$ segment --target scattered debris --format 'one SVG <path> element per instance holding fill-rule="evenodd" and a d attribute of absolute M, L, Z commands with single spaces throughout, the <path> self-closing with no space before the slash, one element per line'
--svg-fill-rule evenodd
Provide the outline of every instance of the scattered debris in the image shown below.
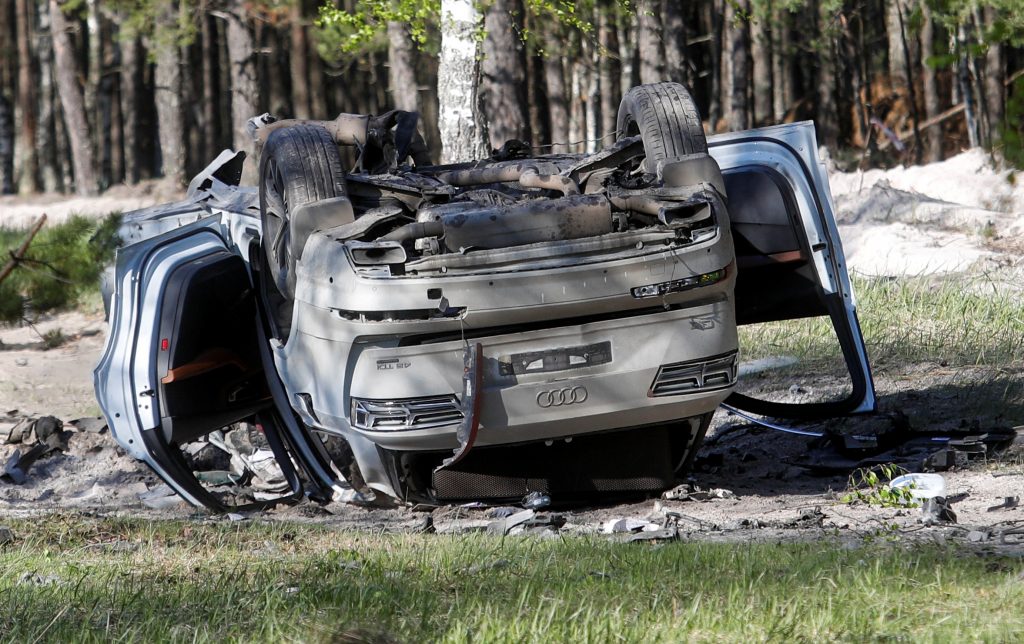
<path fill-rule="evenodd" d="M 797 529 L 822 528 L 824 524 L 824 520 L 829 517 L 818 507 L 803 511 L 800 516 L 793 520 L 785 522 L 779 526 L 788 529 Z"/>
<path fill-rule="evenodd" d="M 72 425 L 78 432 L 87 432 L 101 434 L 106 432 L 108 428 L 106 420 L 101 417 L 85 417 L 70 421 L 68 424 Z"/>
<path fill-rule="evenodd" d="M 55 575 L 43 575 L 33 572 L 24 572 L 18 579 L 18 584 L 41 586 L 59 585 L 64 582 L 61 578 Z"/>
<path fill-rule="evenodd" d="M 505 518 L 496 520 L 488 524 L 486 529 L 488 534 L 502 535 L 507 535 L 515 527 L 525 523 L 536 516 L 536 512 L 531 509 L 526 509 Z"/>
<path fill-rule="evenodd" d="M 618 518 L 616 519 L 610 519 L 604 522 L 601 527 L 601 532 L 605 534 L 622 533 L 632 533 L 645 531 L 649 532 L 661 529 L 660 525 L 656 523 L 641 519 L 629 518 Z"/>
<path fill-rule="evenodd" d="M 185 501 L 171 488 L 165 484 L 160 484 L 146 492 L 138 494 L 139 500 L 150 509 L 163 510 L 180 506 Z"/>
<path fill-rule="evenodd" d="M 1005 509 L 1012 509 L 1018 507 L 1020 496 L 1006 496 L 1002 503 L 987 508 L 987 512 L 993 512 Z"/>
<path fill-rule="evenodd" d="M 714 499 L 730 499 L 736 497 L 735 493 L 730 490 L 722 488 L 703 489 L 693 483 L 685 483 L 663 493 L 662 498 L 666 500 L 685 501 L 706 501 Z"/>
<path fill-rule="evenodd" d="M 551 505 L 552 500 L 550 496 L 541 492 L 533 491 L 524 496 L 521 504 L 525 509 L 538 510 L 543 509 Z"/>
<path fill-rule="evenodd" d="M 945 480 L 940 474 L 918 473 L 909 473 L 894 478 L 888 483 L 891 489 L 906 489 L 910 497 L 917 499 L 925 499 L 937 497 L 945 497 L 946 486 Z"/>
<path fill-rule="evenodd" d="M 417 526 L 413 531 L 417 533 L 426 534 L 435 534 L 436 532 L 432 515 L 429 514 L 424 516 Z"/>
<path fill-rule="evenodd" d="M 501 519 L 506 518 L 520 511 L 519 508 L 508 506 L 499 506 L 491 509 L 488 513 L 489 518 Z"/>
<path fill-rule="evenodd" d="M 652 541 L 675 540 L 679 538 L 679 532 L 677 526 L 672 526 L 667 528 L 658 529 L 650 531 L 644 531 L 632 534 L 625 540 L 629 543 L 643 541 Z"/>
<path fill-rule="evenodd" d="M 30 431 L 33 421 L 29 418 L 7 418 L 0 422 L 0 437 L 3 437 L 3 442 L 7 444 L 14 444 L 21 443 L 26 434 Z"/>
<path fill-rule="evenodd" d="M 49 446 L 41 444 L 36 444 L 23 454 L 20 449 L 16 449 L 8 459 L 5 465 L 4 472 L 0 477 L 0 479 L 19 485 L 23 484 L 27 479 L 28 472 L 33 463 L 40 457 L 52 451 Z"/>
<path fill-rule="evenodd" d="M 922 503 L 922 520 L 925 525 L 933 525 L 943 523 L 957 523 L 957 515 L 952 509 L 951 504 L 943 497 L 937 496 L 932 498 L 924 499 Z"/>

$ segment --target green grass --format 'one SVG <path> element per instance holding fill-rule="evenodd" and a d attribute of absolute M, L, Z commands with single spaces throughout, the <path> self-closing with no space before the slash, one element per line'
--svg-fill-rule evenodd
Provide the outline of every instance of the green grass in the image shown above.
<path fill-rule="evenodd" d="M 826 539 L 806 544 L 725 544 L 680 542 L 659 546 L 613 543 L 597 536 L 553 539 L 354 533 L 301 524 L 159 522 L 60 516 L 9 523 L 19 539 L 0 553 L 0 638 L 14 642 L 42 640 L 314 641 L 383 639 L 402 641 L 712 641 L 803 640 L 1015 641 L 1024 636 L 1024 588 L 1021 559 L 959 553 L 938 548 L 871 545 L 848 549 Z M 26 572 L 55 580 L 47 586 L 18 581 Z"/>
<path fill-rule="evenodd" d="M 1024 305 L 1020 293 L 983 277 L 932 278 L 916 277 L 892 279 L 854 278 L 853 283 L 861 326 L 870 357 L 875 366 L 922 361 L 936 361 L 958 366 L 979 365 L 1015 365 L 1020 368 L 1024 362 Z M 740 327 L 740 343 L 745 359 L 784 355 L 822 363 L 841 364 L 841 354 L 828 318 L 812 318 Z"/>

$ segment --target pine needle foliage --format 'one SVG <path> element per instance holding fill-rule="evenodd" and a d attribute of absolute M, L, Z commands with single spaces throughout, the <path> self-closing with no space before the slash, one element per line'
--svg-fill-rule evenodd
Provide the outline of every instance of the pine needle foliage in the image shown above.
<path fill-rule="evenodd" d="M 75 304 L 81 296 L 97 289 L 101 272 L 113 259 L 115 250 L 120 243 L 117 232 L 120 225 L 121 213 L 114 213 L 98 220 L 75 216 L 60 224 L 44 227 L 33 241 L 24 257 L 19 260 L 12 273 L 0 285 L 0 323 L 10 324 L 35 318 L 41 314 L 66 308 Z M 0 235 L 1 263 L 5 263 L 24 236 L 25 231 L 2 229 Z"/>

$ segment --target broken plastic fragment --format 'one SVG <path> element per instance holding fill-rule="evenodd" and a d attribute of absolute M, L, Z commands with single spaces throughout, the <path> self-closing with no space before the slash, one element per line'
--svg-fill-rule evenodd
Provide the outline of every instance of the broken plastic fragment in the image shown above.
<path fill-rule="evenodd" d="M 464 351 L 464 365 L 463 388 L 461 400 L 461 410 L 463 414 L 463 419 L 458 428 L 456 434 L 459 444 L 452 457 L 445 459 L 435 472 L 461 461 L 472 448 L 478 432 L 481 401 L 480 389 L 482 384 L 483 371 L 481 367 L 482 359 L 482 344 L 476 343 L 466 347 Z"/>

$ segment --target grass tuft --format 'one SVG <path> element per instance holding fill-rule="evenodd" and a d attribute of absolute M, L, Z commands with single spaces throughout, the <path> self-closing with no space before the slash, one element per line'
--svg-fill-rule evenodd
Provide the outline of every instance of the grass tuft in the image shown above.
<path fill-rule="evenodd" d="M 859 318 L 870 358 L 876 366 L 924 361 L 935 361 L 957 366 L 986 365 L 1022 365 L 1024 361 L 1024 305 L 1020 293 L 985 276 L 967 277 L 961 276 L 938 278 L 913 277 L 888 279 L 853 278 L 853 287 L 857 300 Z M 796 357 L 801 360 L 835 364 L 842 359 L 829 318 L 820 317 L 740 327 L 740 343 L 745 360 L 784 355 Z"/>
<path fill-rule="evenodd" d="M 0 553 L 0 631 L 11 641 L 53 640 L 326 641 L 700 641 L 933 639 L 1015 641 L 1024 635 L 1024 617 L 1010 608 L 1024 601 L 1019 557 L 961 556 L 940 547 L 846 546 L 827 539 L 804 544 L 739 544 L 683 542 L 657 546 L 614 543 L 599 537 L 566 537 L 550 540 L 469 536 L 350 533 L 308 524 L 151 521 L 55 516 L 10 524 L 18 540 Z"/>

